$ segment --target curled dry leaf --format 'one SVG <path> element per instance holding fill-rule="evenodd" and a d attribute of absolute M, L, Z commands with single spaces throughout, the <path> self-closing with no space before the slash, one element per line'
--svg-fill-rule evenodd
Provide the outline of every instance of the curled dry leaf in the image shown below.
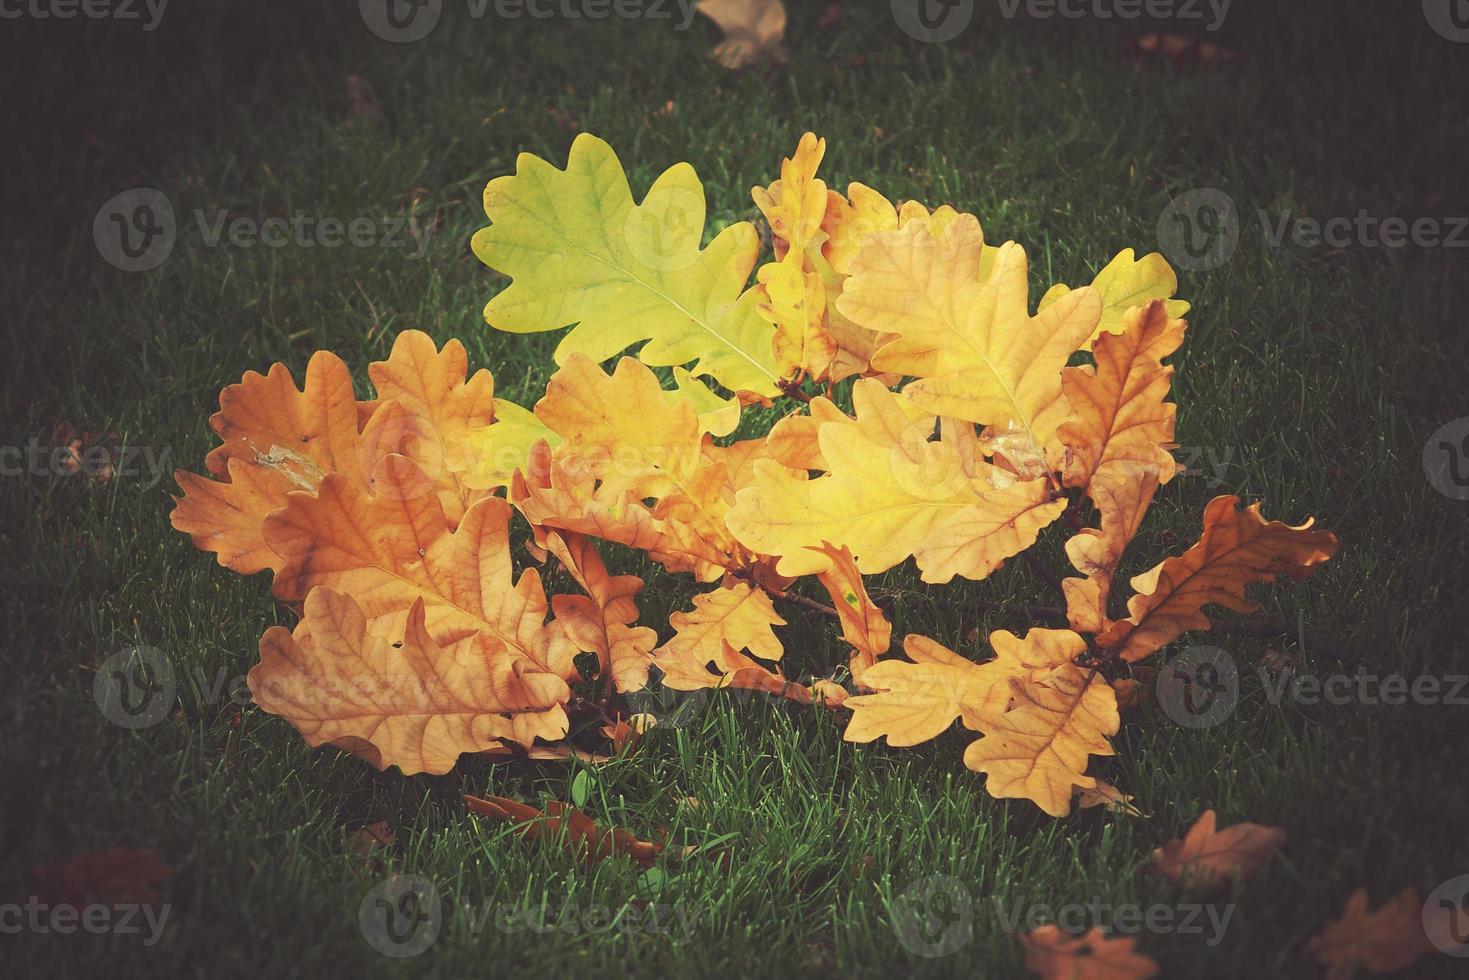
<path fill-rule="evenodd" d="M 1216 814 L 1212 809 L 1205 812 L 1181 839 L 1173 840 L 1152 852 L 1152 864 L 1156 870 L 1196 891 L 1209 891 L 1226 885 L 1233 879 L 1245 880 L 1257 873 L 1286 842 L 1285 828 L 1246 823 L 1241 823 L 1216 831 Z"/>
<path fill-rule="evenodd" d="M 1033 974 L 1046 980 L 1145 980 L 1156 975 L 1158 966 L 1152 959 L 1136 951 L 1133 937 L 1109 937 L 1095 926 L 1082 936 L 1071 936 L 1054 925 L 1045 925 L 1019 937 L 1025 951 L 1025 965 Z"/>
<path fill-rule="evenodd" d="M 780 45 L 786 26 L 786 12 L 781 0 L 699 0 L 697 10 L 715 22 L 726 37 L 714 49 L 713 56 L 724 68 L 735 69 L 747 67 L 767 56 L 784 61 Z"/>
<path fill-rule="evenodd" d="M 602 829 L 587 815 L 558 801 L 549 801 L 544 812 L 529 805 L 501 797 L 480 798 L 466 795 L 465 800 L 471 812 L 511 823 L 517 826 L 522 837 L 556 842 L 574 853 L 586 864 L 593 865 L 614 856 L 626 856 L 642 867 L 651 866 L 663 849 L 659 844 L 640 840 L 630 832 L 619 828 Z"/>

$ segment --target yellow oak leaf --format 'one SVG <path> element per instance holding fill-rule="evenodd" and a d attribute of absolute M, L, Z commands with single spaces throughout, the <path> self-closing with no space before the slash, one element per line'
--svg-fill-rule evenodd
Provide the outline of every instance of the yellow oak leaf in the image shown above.
<path fill-rule="evenodd" d="M 873 369 L 917 376 L 903 394 L 930 412 L 1025 434 L 1031 443 L 1049 453 L 1055 445 L 1055 428 L 1069 413 L 1061 388 L 1061 369 L 1094 328 L 1100 313 L 1100 299 L 1090 288 L 1073 291 L 1033 317 L 1028 314 L 1026 257 L 1022 247 L 1010 241 L 996 250 L 987 276 L 980 272 L 985 249 L 979 222 L 961 213 L 935 234 L 936 222 L 909 221 L 896 231 L 870 236 L 853 263 L 853 271 L 838 302 L 839 311 L 864 328 L 898 335 L 873 354 Z"/>
<path fill-rule="evenodd" d="M 401 635 L 370 630 L 368 619 L 352 596 L 319 587 L 306 596 L 304 617 L 293 633 L 279 626 L 267 630 L 260 643 L 261 661 L 247 675 L 254 703 L 292 723 L 312 746 L 331 743 L 383 769 L 396 764 L 406 774 L 448 772 L 462 753 L 492 751 L 508 740 L 528 746 L 538 737 L 552 741 L 565 736 L 569 723 L 562 707 L 571 695 L 565 680 L 510 652 L 491 634 L 478 631 L 447 642 L 430 636 L 422 597 L 409 606 Z"/>
<path fill-rule="evenodd" d="M 1019 938 L 1025 950 L 1025 966 L 1035 975 L 1043 980 L 1146 980 L 1157 974 L 1157 965 L 1152 959 L 1136 951 L 1134 937 L 1109 937 L 1097 926 L 1080 936 L 1070 935 L 1055 925 L 1043 925 Z"/>
<path fill-rule="evenodd" d="M 1423 955 L 1433 953 L 1435 949 L 1425 930 L 1423 902 L 1416 888 L 1407 887 L 1375 910 L 1368 911 L 1368 896 L 1366 888 L 1358 888 L 1351 894 L 1339 918 L 1328 922 L 1321 933 L 1307 941 L 1306 948 L 1323 967 L 1326 980 L 1351 980 L 1359 970 L 1374 974 L 1396 973 L 1412 964 Z"/>
<path fill-rule="evenodd" d="M 1134 476 L 1115 471 L 1098 471 L 1089 481 L 1088 492 L 1100 514 L 1100 528 L 1083 528 L 1066 541 L 1065 551 L 1073 566 L 1084 574 L 1085 578 L 1069 577 L 1061 581 L 1070 625 L 1079 632 L 1101 633 L 1111 625 L 1108 605 L 1117 568 L 1127 545 L 1136 534 L 1159 485 L 1156 474 L 1144 473 Z"/>
<path fill-rule="evenodd" d="M 713 58 L 728 69 L 745 68 L 768 56 L 778 60 L 785 60 L 780 44 L 786 28 L 786 12 L 781 0 L 699 0 L 696 9 L 716 23 L 725 37 L 714 49 Z"/>
<path fill-rule="evenodd" d="M 651 366 L 695 363 L 693 375 L 709 374 L 730 390 L 776 395 L 780 378 L 772 343 L 774 328 L 757 314 L 758 291 L 743 288 L 757 260 L 760 240 L 747 221 L 729 225 L 701 250 L 706 210 L 703 188 L 690 164 L 676 164 L 656 180 L 640 204 L 634 202 L 621 164 L 608 143 L 586 133 L 574 139 L 565 171 L 526 152 L 518 156 L 516 174 L 495 178 L 485 188 L 484 206 L 492 225 L 475 233 L 471 246 L 481 261 L 514 280 L 484 307 L 488 325 L 512 333 L 541 332 L 576 324 L 557 347 L 556 361 L 563 365 L 576 352 L 600 362 L 643 340 L 637 357 Z"/>
<path fill-rule="evenodd" d="M 1258 502 L 1241 511 L 1239 497 L 1227 495 L 1214 498 L 1205 507 L 1201 539 L 1181 555 L 1170 557 L 1130 581 L 1137 594 L 1128 602 L 1129 617 L 1114 623 L 1096 637 L 1097 645 L 1129 661 L 1141 660 L 1189 630 L 1209 629 L 1209 620 L 1199 610 L 1213 602 L 1241 612 L 1251 612 L 1259 607 L 1245 598 L 1245 586 L 1255 582 L 1273 582 L 1282 574 L 1299 581 L 1311 575 L 1316 566 L 1334 556 L 1340 543 L 1333 532 L 1311 531 L 1312 519 L 1296 527 L 1262 518 Z"/>
<path fill-rule="evenodd" d="M 398 471 L 412 467 L 405 459 L 402 467 L 388 468 L 372 494 L 355 488 L 337 473 L 324 477 L 316 495 L 292 493 L 286 506 L 265 519 L 265 541 L 286 561 L 274 580 L 274 593 L 283 600 L 299 600 L 320 585 L 354 596 L 375 632 L 400 633 L 413 604 L 423 601 L 429 630 L 441 643 L 452 643 L 476 633 L 486 634 L 513 653 L 562 678 L 575 677 L 572 644 L 558 627 L 544 623 L 548 605 L 537 570 L 529 567 L 515 581 L 510 556 L 508 524 L 512 508 L 502 499 L 487 496 L 470 507 L 456 530 L 449 530 L 436 494 L 406 494 L 401 487 L 417 485 Z"/>
<path fill-rule="evenodd" d="M 1175 839 L 1152 851 L 1151 863 L 1156 870 L 1194 890 L 1209 891 L 1226 885 L 1233 879 L 1245 880 L 1258 872 L 1285 843 L 1287 833 L 1283 828 L 1249 823 L 1236 824 L 1216 831 L 1216 814 L 1212 809 L 1205 812 L 1181 839 Z"/>
<path fill-rule="evenodd" d="M 781 177 L 767 188 L 753 187 L 751 195 L 770 226 L 776 259 L 759 268 L 757 278 L 765 297 L 759 312 L 776 327 L 773 344 L 782 375 L 790 379 L 806 375 L 823 377 L 838 351 L 838 343 L 827 327 L 827 291 L 818 265 L 828 193 L 824 182 L 814 176 L 825 152 L 825 141 L 809 131 L 801 137 L 795 155 L 782 161 Z"/>
<path fill-rule="evenodd" d="M 987 774 L 986 791 L 998 798 L 1026 798 L 1052 816 L 1068 815 L 1075 788 L 1094 788 L 1096 780 L 1084 774 L 1091 755 L 1114 755 L 1107 737 L 1119 731 L 1120 719 L 1114 691 L 1096 672 L 1068 663 L 1044 673 L 1008 678 L 1009 699 L 1002 690 L 992 693 L 978 713 L 977 726 L 986 735 L 970 745 L 963 756 L 967 768 Z"/>
<path fill-rule="evenodd" d="M 509 486 L 515 473 L 528 468 L 531 450 L 538 442 L 545 441 L 553 448 L 560 443 L 560 437 L 531 411 L 506 400 L 497 398 L 494 402 L 494 421 L 489 425 L 472 430 L 465 437 L 466 465 L 462 477 L 467 486 L 489 489 Z"/>
<path fill-rule="evenodd" d="M 824 542 L 850 549 L 862 574 L 879 573 L 914 555 L 926 582 L 947 582 L 955 575 L 982 580 L 1004 561 L 1034 543 L 1039 532 L 1066 508 L 1045 480 L 1019 481 L 982 460 L 972 438 L 972 426 L 946 421 L 942 441 L 928 441 L 934 420 L 926 415 L 915 417 L 902 407 L 905 401 L 873 379 L 863 379 L 852 389 L 856 417 L 821 423 L 818 435 L 821 457 L 829 471 L 815 479 L 770 459 L 755 461 L 752 484 L 739 491 L 725 522 L 743 544 L 759 553 L 779 557 L 777 571 L 794 577 L 824 571 L 830 560 L 816 549 Z"/>
<path fill-rule="evenodd" d="M 1033 628 L 1022 639 L 1002 629 L 990 633 L 989 641 L 997 656 L 984 663 L 974 663 L 930 638 L 911 633 L 904 639 L 904 652 L 912 662 L 893 659 L 879 661 L 861 674 L 860 683 L 876 692 L 848 698 L 845 705 L 854 712 L 843 737 L 850 742 L 869 742 L 884 736 L 891 746 L 909 746 L 930 740 L 949 728 L 956 719 L 963 719 L 965 726 L 979 731 L 981 712 L 998 686 L 1009 697 L 1003 686 L 1010 678 L 1048 671 L 1067 664 L 1086 649 L 1085 641 L 1071 631 Z"/>
<path fill-rule="evenodd" d="M 1101 296 L 1102 314 L 1094 333 L 1083 345 L 1082 349 L 1091 349 L 1096 340 L 1105 333 L 1120 333 L 1125 327 L 1126 315 L 1130 309 L 1158 301 L 1164 302 L 1168 318 L 1180 318 L 1189 310 L 1190 304 L 1185 301 L 1171 299 L 1177 289 L 1177 277 L 1166 260 L 1160 253 L 1151 253 L 1136 260 L 1134 250 L 1128 247 L 1114 257 L 1096 276 L 1091 285 Z M 1072 291 L 1065 284 L 1055 284 L 1042 296 L 1038 309 L 1043 310 Z"/>
<path fill-rule="evenodd" d="M 646 685 L 652 650 L 657 640 L 656 632 L 650 628 L 634 626 L 639 614 L 634 598 L 643 588 L 642 579 L 631 575 L 610 576 L 600 556 L 587 537 L 549 533 L 546 538 L 548 550 L 557 557 L 586 592 L 585 596 L 557 595 L 552 598 L 552 607 L 558 624 L 581 651 L 596 654 L 602 671 L 609 673 L 615 689 L 621 692 L 638 691 Z"/>
<path fill-rule="evenodd" d="M 771 628 L 786 625 L 786 621 L 776 612 L 770 599 L 763 591 L 737 583 L 694 598 L 695 611 L 674 613 L 669 619 L 676 635 L 660 648 L 660 654 L 681 656 L 687 653 L 702 662 L 716 661 L 723 655 L 725 643 L 736 650 L 746 650 L 764 660 L 775 661 L 781 658 L 784 649 Z"/>
<path fill-rule="evenodd" d="M 816 177 L 816 172 L 825 154 L 826 141 L 807 131 L 802 135 L 793 156 L 782 160 L 780 178 L 764 188 L 757 186 L 751 190 L 752 198 L 769 225 L 777 259 L 783 258 L 791 251 L 802 252 L 812 244 L 820 245 L 824 238 L 823 227 L 828 201 L 828 191 L 824 182 Z"/>

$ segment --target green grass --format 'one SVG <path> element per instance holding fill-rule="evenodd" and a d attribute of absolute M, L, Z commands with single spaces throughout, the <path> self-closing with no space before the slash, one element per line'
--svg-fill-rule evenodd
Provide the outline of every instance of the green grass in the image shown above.
<path fill-rule="evenodd" d="M 1232 454 L 1221 487 L 1195 476 L 1168 485 L 1131 553 L 1134 572 L 1193 541 L 1204 501 L 1234 491 L 1294 522 L 1312 514 L 1343 538 L 1342 554 L 1309 582 L 1266 591 L 1263 610 L 1335 639 L 1375 672 L 1464 674 L 1466 505 L 1435 493 L 1419 462 L 1429 432 L 1467 414 L 1464 249 L 1270 248 L 1255 214 L 1415 216 L 1469 214 L 1450 148 L 1469 145 L 1468 49 L 1432 34 L 1415 4 L 1267 8 L 1238 3 L 1222 34 L 1247 60 L 1211 71 L 1135 65 L 1114 55 L 1124 31 L 1114 23 L 1004 21 L 986 6 L 955 43 L 909 43 L 877 3 L 818 33 L 815 8 L 793 3 L 789 66 L 732 75 L 704 60 L 715 33 L 707 23 L 468 21 L 450 14 L 428 41 L 394 47 L 368 36 L 349 3 L 330 13 L 283 3 L 171 7 L 155 34 L 117 23 L 5 22 L 17 52 L 7 84 L 6 237 L 0 267 L 6 333 L 0 445 L 46 444 L 57 420 L 170 452 L 169 465 L 201 469 L 217 389 L 279 359 L 299 374 L 313 349 L 332 348 L 359 374 L 407 327 L 462 339 L 504 396 L 529 404 L 548 378 L 555 335 L 516 337 L 489 331 L 478 312 L 501 283 L 468 252 L 483 185 L 525 151 L 563 161 L 574 128 L 609 139 L 640 192 L 663 167 L 688 159 L 703 177 L 716 224 L 756 216 L 747 190 L 769 180 L 807 127 L 829 137 L 826 177 L 978 213 L 991 240 L 1018 239 L 1031 251 L 1034 283 L 1083 282 L 1121 246 L 1152 250 L 1166 201 L 1195 186 L 1227 189 L 1245 218 L 1240 249 L 1221 269 L 1180 277 L 1194 310 L 1176 381 L 1181 444 Z M 170 480 L 0 477 L 4 698 L 0 722 L 0 898 L 27 894 L 30 867 L 115 845 L 153 848 L 178 869 L 166 933 L 150 948 L 136 936 L 0 935 L 10 976 L 609 974 L 1022 975 L 1021 956 L 994 903 L 1179 902 L 1178 893 L 1146 875 L 1148 852 L 1203 812 L 1288 827 L 1285 854 L 1239 891 L 1223 943 L 1167 933 L 1139 938 L 1166 976 L 1309 976 L 1303 944 L 1360 883 L 1378 904 L 1407 884 L 1423 892 L 1468 869 L 1462 706 L 1272 706 L 1248 669 L 1239 710 L 1214 730 L 1179 729 L 1153 705 L 1130 714 L 1101 773 L 1136 796 L 1142 819 L 1085 811 L 1055 822 L 1024 802 L 994 800 L 962 765 L 958 732 L 911 751 L 842 743 L 839 717 L 721 694 L 693 702 L 685 726 L 655 729 L 636 754 L 597 769 L 588 811 L 600 819 L 720 852 L 645 874 L 618 860 L 589 870 L 466 814 L 462 792 L 568 799 L 571 770 L 467 760 L 448 777 L 406 777 L 307 746 L 287 723 L 215 692 L 254 664 L 259 633 L 291 615 L 271 601 L 266 580 L 228 574 L 168 526 Z M 103 263 L 91 242 L 91 218 L 105 199 L 133 185 L 163 189 L 181 214 L 413 217 L 435 231 L 417 260 L 408 248 L 210 248 L 190 229 L 157 271 L 128 274 Z M 1022 562 L 983 582 L 928 588 L 904 568 L 871 583 L 893 597 L 896 635 L 922 630 L 979 657 L 971 631 L 1026 623 L 981 612 L 975 601 L 1049 602 Z M 362 895 L 392 871 L 426 875 L 458 907 L 430 952 L 401 964 L 374 953 L 355 925 Z M 92 674 L 110 653 L 139 643 L 164 650 L 180 679 L 177 709 L 157 726 L 131 733 L 105 722 L 92 698 Z M 973 897 L 973 939 L 947 958 L 915 957 L 895 937 L 890 908 L 904 889 L 932 874 L 957 877 Z M 691 915 L 691 933 L 498 930 L 497 909 L 641 909 L 650 902 Z M 843 655 L 827 624 L 798 620 L 784 634 L 797 662 L 816 670 Z M 376 86 L 385 121 L 348 123 L 344 77 L 357 72 Z M 657 576 L 642 602 L 648 624 L 687 604 L 691 583 Z M 397 839 L 370 859 L 352 853 L 350 835 L 381 819 Z M 1230 635 L 1208 639 L 1253 664 L 1268 642 Z M 1438 956 L 1411 974 L 1451 976 L 1455 962 Z M 1341 670 L 1306 650 L 1303 670 Z"/>

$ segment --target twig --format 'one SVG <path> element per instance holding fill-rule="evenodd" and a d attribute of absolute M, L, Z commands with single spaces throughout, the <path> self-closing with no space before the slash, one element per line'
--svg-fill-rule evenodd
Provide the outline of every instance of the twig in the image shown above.
<path fill-rule="evenodd" d="M 1040 561 L 1033 552 L 1028 549 L 1023 551 L 1022 555 L 1035 573 L 1050 587 L 1058 594 L 1065 596 L 1065 591 L 1061 583 Z"/>
<path fill-rule="evenodd" d="M 799 382 L 787 379 L 783 379 L 777 382 L 777 385 L 783 394 L 803 403 L 809 403 L 812 397 L 800 389 Z"/>
<path fill-rule="evenodd" d="M 831 618 L 840 619 L 839 615 L 834 608 L 795 593 L 783 591 L 766 586 L 766 591 L 775 598 L 785 600 Z"/>
<path fill-rule="evenodd" d="M 1209 632 L 1260 637 L 1299 636 L 1307 649 L 1320 652 L 1342 663 L 1355 663 L 1359 658 L 1343 645 L 1335 641 L 1311 632 L 1299 630 L 1298 625 L 1293 621 L 1281 619 L 1251 620 L 1245 619 L 1212 619 Z"/>

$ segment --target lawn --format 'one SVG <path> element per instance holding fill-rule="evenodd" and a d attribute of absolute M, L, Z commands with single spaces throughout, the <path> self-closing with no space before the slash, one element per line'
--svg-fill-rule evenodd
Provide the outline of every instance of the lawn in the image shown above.
<path fill-rule="evenodd" d="M 1424 893 L 1469 869 L 1463 760 L 1467 697 L 1398 705 L 1280 700 L 1255 666 L 1273 649 L 1302 676 L 1469 674 L 1463 598 L 1469 503 L 1434 489 L 1421 461 L 1430 433 L 1467 415 L 1469 234 L 1451 220 L 1469 213 L 1469 46 L 1436 34 L 1417 3 L 1235 4 L 1216 39 L 1244 55 L 1237 63 L 1142 61 L 1120 54 L 1140 26 L 1108 20 L 1008 19 L 987 3 L 954 41 L 922 44 L 896 31 L 887 3 L 851 4 L 841 25 L 818 30 L 821 4 L 790 1 L 789 63 L 731 72 L 708 60 L 714 25 L 650 19 L 471 18 L 455 3 L 427 39 L 392 45 L 367 32 L 355 6 L 279 2 L 170 6 L 153 32 L 126 21 L 8 19 L 1 275 L 5 336 L 0 447 L 52 447 L 61 422 L 134 448 L 105 483 L 39 463 L 0 477 L 4 706 L 0 719 L 0 899 L 24 901 L 38 866 L 117 846 L 152 849 L 175 869 L 159 934 L 0 934 L 9 977 L 604 974 L 1025 975 L 1012 917 L 1043 906 L 1189 903 L 1188 895 L 1148 874 L 1148 854 L 1212 807 L 1222 820 L 1285 826 L 1289 843 L 1261 873 L 1215 900 L 1226 929 L 1144 930 L 1137 942 L 1168 977 L 1309 976 L 1316 969 L 1302 947 L 1364 885 L 1375 907 L 1408 885 Z M 219 389 L 279 360 L 300 377 L 313 350 L 336 350 L 368 393 L 366 370 L 406 328 L 461 340 L 504 397 L 529 406 L 545 387 L 558 334 L 508 335 L 487 328 L 479 310 L 504 283 L 469 252 L 484 186 L 526 150 L 561 164 L 578 131 L 609 140 L 639 194 L 667 165 L 689 160 L 703 179 L 713 227 L 758 216 L 748 190 L 770 181 L 808 128 L 829 139 L 824 177 L 978 214 L 990 241 L 1019 240 L 1030 252 L 1033 301 L 1050 282 L 1084 283 L 1123 246 L 1154 252 L 1168 203 L 1197 188 L 1220 188 L 1238 208 L 1239 243 L 1227 260 L 1178 274 L 1191 321 L 1174 386 L 1187 475 L 1164 487 L 1132 552 L 1131 575 L 1196 540 L 1204 502 L 1234 492 L 1293 524 L 1313 515 L 1342 539 L 1341 553 L 1310 581 L 1260 590 L 1261 616 L 1299 624 L 1295 636 L 1187 636 L 1228 650 L 1241 666 L 1238 708 L 1214 728 L 1180 727 L 1153 700 L 1125 715 L 1116 755 L 1094 768 L 1135 798 L 1138 817 L 1091 808 L 1055 821 L 1024 801 L 994 799 L 962 762 L 962 732 L 911 750 L 842 742 L 842 715 L 723 693 L 664 699 L 668 718 L 633 753 L 602 766 L 464 760 L 449 776 L 407 776 L 306 744 L 290 725 L 251 706 L 239 686 L 267 626 L 294 621 L 261 577 L 234 576 L 169 526 L 174 467 L 201 471 Z M 1052 601 L 1024 561 L 983 581 L 928 587 L 909 563 L 867 582 L 891 609 L 895 637 L 919 630 L 978 659 L 987 631 L 1030 624 L 1002 607 Z M 702 847 L 701 855 L 644 871 L 621 859 L 590 867 L 466 812 L 463 793 L 566 801 L 579 771 L 585 810 L 604 822 Z M 446 909 L 437 942 L 413 960 L 380 956 L 358 928 L 363 896 L 394 872 L 431 880 Z M 130 273 L 103 260 L 92 219 L 112 195 L 142 186 L 164 192 L 178 216 L 178 242 L 157 269 Z M 137 645 L 161 650 L 178 682 L 171 713 L 133 731 L 109 722 L 94 697 L 94 675 L 108 656 Z M 218 222 L 296 216 L 370 223 L 365 245 L 211 239 Z M 958 949 L 935 957 L 893 911 L 935 875 L 960 884 Z M 625 551 L 611 553 L 617 569 L 647 576 L 643 623 L 663 624 L 696 590 Z M 784 637 L 797 674 L 844 658 L 836 631 L 795 611 Z M 1354 219 L 1347 239 L 1272 241 L 1283 219 Z M 1382 221 L 1437 220 L 1449 241 L 1385 248 Z M 1409 975 L 1457 976 L 1463 962 L 1434 954 Z M 375 111 L 353 112 L 348 76 L 370 83 Z M 364 852 L 359 832 L 381 823 L 392 842 Z M 779 409 L 747 413 L 742 434 L 762 432 Z M 1063 568 L 1059 541 L 1045 538 L 1042 557 Z"/>

